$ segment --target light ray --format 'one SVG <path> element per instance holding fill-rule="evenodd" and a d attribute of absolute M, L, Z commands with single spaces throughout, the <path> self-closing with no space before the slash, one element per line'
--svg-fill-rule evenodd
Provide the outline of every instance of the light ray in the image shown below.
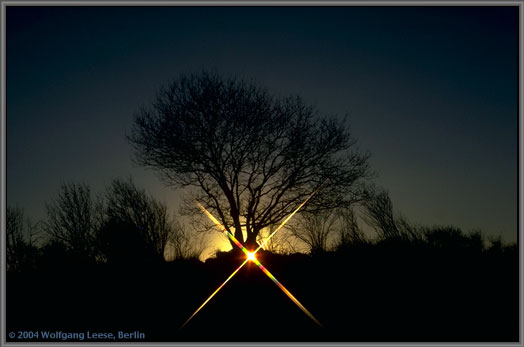
<path fill-rule="evenodd" d="M 181 329 L 185 327 L 190 320 L 210 301 L 227 282 L 248 262 L 248 258 L 225 280 L 206 300 L 203 303 L 186 321 L 181 327 Z"/>
<path fill-rule="evenodd" d="M 281 289 L 306 315 L 318 325 L 322 328 L 322 325 L 293 295 L 292 295 L 290 291 L 281 284 L 272 273 L 271 273 L 255 258 L 256 259 L 252 261 Z"/>
<path fill-rule="evenodd" d="M 182 329 L 222 288 L 247 262 L 252 261 L 300 308 L 306 315 L 318 325 L 322 327 L 321 323 L 276 279 L 277 278 L 268 271 L 255 256 L 259 249 L 263 247 L 275 233 L 281 229 L 307 202 L 322 186 L 322 184 L 306 198 L 306 200 L 299 205 L 280 225 L 261 245 L 259 242 L 259 246 L 254 252 L 250 252 L 210 213 L 206 208 L 193 198 L 192 199 L 207 216 L 212 221 L 232 240 L 234 244 L 240 248 L 246 255 L 246 259 L 204 302 L 186 321 L 181 327 Z"/>
<path fill-rule="evenodd" d="M 286 219 L 280 224 L 278 228 L 271 233 L 259 246 L 253 253 L 257 253 L 274 235 L 277 231 L 278 231 L 296 214 L 307 202 L 323 185 L 325 183 L 323 183 L 314 191 L 307 197 L 305 201 L 300 204 Z"/>
<path fill-rule="evenodd" d="M 208 217 L 212 221 L 236 244 L 246 255 L 247 256 L 249 255 L 249 251 L 234 237 L 234 235 L 229 232 L 212 214 L 202 205 L 197 201 L 194 198 L 193 200 L 199 207 Z"/>

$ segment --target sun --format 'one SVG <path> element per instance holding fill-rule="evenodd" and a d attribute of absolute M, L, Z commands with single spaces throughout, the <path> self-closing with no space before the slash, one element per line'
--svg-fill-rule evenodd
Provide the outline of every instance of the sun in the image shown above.
<path fill-rule="evenodd" d="M 253 252 L 248 252 L 247 255 L 247 259 L 250 261 L 252 261 L 256 260 L 255 255 L 255 253 Z"/>

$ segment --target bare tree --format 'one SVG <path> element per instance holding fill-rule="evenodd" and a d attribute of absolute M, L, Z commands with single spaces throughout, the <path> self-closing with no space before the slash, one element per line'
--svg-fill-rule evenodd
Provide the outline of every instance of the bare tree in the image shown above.
<path fill-rule="evenodd" d="M 395 221 L 392 203 L 388 193 L 386 190 L 379 190 L 375 192 L 368 192 L 368 196 L 364 203 L 366 220 L 368 224 L 374 228 L 380 239 L 386 239 L 400 236 L 399 230 Z"/>
<path fill-rule="evenodd" d="M 422 233 L 416 228 L 409 224 L 407 220 L 402 216 L 396 217 L 394 215 L 392 202 L 387 191 L 383 189 L 380 189 L 376 191 L 368 191 L 366 194 L 367 197 L 364 201 L 364 212 L 367 223 L 374 228 L 378 235 L 379 239 L 392 239 L 394 238 L 408 240 L 418 240 L 422 238 Z"/>
<path fill-rule="evenodd" d="M 337 247 L 342 247 L 351 245 L 360 244 L 367 242 L 366 236 L 360 227 L 357 218 L 355 211 L 353 207 L 348 207 L 346 208 L 342 208 L 337 211 L 337 215 L 339 219 L 339 225 L 338 234 Z"/>
<path fill-rule="evenodd" d="M 23 223 L 24 217 L 23 210 L 16 207 L 8 206 L 6 210 L 6 218 L 7 244 L 13 246 L 22 242 L 24 242 L 23 235 Z"/>
<path fill-rule="evenodd" d="M 327 211 L 322 213 L 301 213 L 295 223 L 289 225 L 289 228 L 294 236 L 298 238 L 308 246 L 312 254 L 327 251 L 333 245 L 333 236 L 335 235 L 337 228 L 337 217 L 335 213 L 331 211 Z"/>
<path fill-rule="evenodd" d="M 58 241 L 64 244 L 69 251 L 78 256 L 95 258 L 95 235 L 102 221 L 99 207 L 91 194 L 90 187 L 86 184 L 69 183 L 61 185 L 58 197 L 53 202 L 46 204 L 47 218 L 44 224 L 45 231 L 49 234 L 51 240 Z"/>
<path fill-rule="evenodd" d="M 115 222 L 124 222 L 135 226 L 139 232 L 143 235 L 143 240 L 152 251 L 162 258 L 165 258 L 165 250 L 171 235 L 174 231 L 172 218 L 168 214 L 166 205 L 158 201 L 144 191 L 136 187 L 132 180 L 125 181 L 120 179 L 113 180 L 106 193 L 106 200 L 104 212 L 106 220 Z"/>
<path fill-rule="evenodd" d="M 199 233 L 195 231 L 191 232 L 186 226 L 178 221 L 175 221 L 173 227 L 173 231 L 170 236 L 168 241 L 167 260 L 172 261 L 172 260 L 189 259 L 198 259 L 203 253 L 208 246 L 205 234 Z"/>
<path fill-rule="evenodd" d="M 400 233 L 403 237 L 405 239 L 413 241 L 422 241 L 424 234 L 423 236 L 422 230 L 412 224 L 410 224 L 406 218 L 401 215 L 396 219 L 396 223 Z"/>
<path fill-rule="evenodd" d="M 257 242 L 259 245 L 263 245 L 263 249 L 272 253 L 279 254 L 289 254 L 296 253 L 299 249 L 299 244 L 300 240 L 296 238 L 293 234 L 290 229 L 286 228 L 281 229 L 277 233 L 273 233 L 278 226 L 274 225 L 269 227 L 262 230 L 259 235 Z"/>
<path fill-rule="evenodd" d="M 22 209 L 18 207 L 7 206 L 6 213 L 6 253 L 7 271 L 11 271 L 15 272 L 23 270 L 34 263 L 35 257 L 37 250 L 35 246 L 35 242 L 40 232 L 39 226 L 28 218 L 24 216 L 24 213 Z"/>
<path fill-rule="evenodd" d="M 155 169 L 168 184 L 175 187 L 192 188 L 196 198 L 232 233 L 249 248 L 257 247 L 256 240 L 262 229 L 279 223 L 316 189 L 322 187 L 303 209 L 312 212 L 346 205 L 360 198 L 360 182 L 368 174 L 367 155 L 360 153 L 346 123 L 335 118 L 323 117 L 313 107 L 306 104 L 298 97 L 277 97 L 253 83 L 234 78 L 223 78 L 217 74 L 204 72 L 196 75 L 181 76 L 162 89 L 151 106 L 143 108 L 135 115 L 133 128 L 129 139 L 134 148 L 137 163 Z"/>
<path fill-rule="evenodd" d="M 367 242 L 366 236 L 358 224 L 357 217 L 353 207 L 342 207 L 342 208 L 317 214 L 303 213 L 299 215 L 296 222 L 290 224 L 288 228 L 291 232 L 293 236 L 297 238 L 307 245 L 311 253 L 315 253 L 327 251 L 331 249 L 358 244 L 362 244 Z"/>

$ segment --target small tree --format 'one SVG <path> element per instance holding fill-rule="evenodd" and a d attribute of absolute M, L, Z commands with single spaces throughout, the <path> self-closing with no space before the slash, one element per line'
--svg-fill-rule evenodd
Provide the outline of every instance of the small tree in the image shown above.
<path fill-rule="evenodd" d="M 402 216 L 395 217 L 393 210 L 392 202 L 387 191 L 383 189 L 380 189 L 376 191 L 367 191 L 365 195 L 366 199 L 363 200 L 364 212 L 364 218 L 368 224 L 374 228 L 377 233 L 380 240 L 397 239 L 413 241 L 420 241 L 423 237 L 422 232 L 415 227 L 409 224 L 407 220 Z"/>
<path fill-rule="evenodd" d="M 61 242 L 71 254 L 81 257 L 92 258 L 96 257 L 95 242 L 95 235 L 102 222 L 102 218 L 99 203 L 92 198 L 90 187 L 86 184 L 79 184 L 71 183 L 61 185 L 57 199 L 46 205 L 47 214 L 47 218 L 44 224 L 45 230 L 53 241 Z"/>
<path fill-rule="evenodd" d="M 400 237 L 400 233 L 393 212 L 393 206 L 387 190 L 379 190 L 376 192 L 367 192 L 367 198 L 364 202 L 364 213 L 367 223 L 374 228 L 378 235 L 379 239 L 387 239 Z"/>
<path fill-rule="evenodd" d="M 176 220 L 173 225 L 173 231 L 168 239 L 167 259 L 171 261 L 174 260 L 189 259 L 193 258 L 197 260 L 200 256 L 208 246 L 205 235 L 202 233 L 192 232 L 183 224 Z"/>
<path fill-rule="evenodd" d="M 35 242 L 36 238 L 40 232 L 38 225 L 34 223 L 28 218 L 25 217 L 22 209 L 17 207 L 7 206 L 6 213 L 6 253 L 7 271 L 14 272 L 22 271 L 35 265 L 35 260 L 38 250 L 35 246 Z"/>
<path fill-rule="evenodd" d="M 158 201 L 151 196 L 147 195 L 145 191 L 137 188 L 131 179 L 127 181 L 119 179 L 113 180 L 106 193 L 106 202 L 104 211 L 105 219 L 114 223 L 134 225 L 138 231 L 143 235 L 142 239 L 146 244 L 145 246 L 150 249 L 162 259 L 165 257 L 165 251 L 169 240 L 174 231 L 173 226 L 173 222 L 167 211 L 166 205 Z"/>
<path fill-rule="evenodd" d="M 332 237 L 335 233 L 337 228 L 337 215 L 331 211 L 328 212 L 312 214 L 313 213 L 301 213 L 297 219 L 297 222 L 289 226 L 292 234 L 303 242 L 309 247 L 312 254 L 327 251 L 332 243 Z"/>
<path fill-rule="evenodd" d="M 299 244 L 300 240 L 295 237 L 292 232 L 289 228 L 283 228 L 274 234 L 273 233 L 279 226 L 273 225 L 269 227 L 262 230 L 257 241 L 258 245 L 263 245 L 263 249 L 272 253 L 285 255 L 287 254 L 296 253 L 299 248 L 298 242 Z M 270 235 L 274 235 L 270 237 L 269 239 Z"/>
<path fill-rule="evenodd" d="M 358 244 L 362 244 L 367 242 L 366 236 L 359 226 L 355 212 L 354 207 L 348 207 L 337 210 L 337 215 L 339 219 L 339 225 L 338 234 L 337 247 L 344 247 Z"/>

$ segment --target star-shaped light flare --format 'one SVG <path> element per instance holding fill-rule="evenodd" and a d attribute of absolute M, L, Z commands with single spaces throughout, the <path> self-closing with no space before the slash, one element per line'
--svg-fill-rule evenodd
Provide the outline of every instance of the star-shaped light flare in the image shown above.
<path fill-rule="evenodd" d="M 193 200 L 215 225 L 229 237 L 233 242 L 236 245 L 246 254 L 246 258 L 242 264 L 207 298 L 203 303 L 185 322 L 181 327 L 181 328 L 185 327 L 190 320 L 203 308 L 234 275 L 246 264 L 251 261 L 261 269 L 291 300 L 312 320 L 318 325 L 322 326 L 320 322 L 281 284 L 274 275 L 269 272 L 260 262 L 255 256 L 256 254 L 271 238 L 278 231 L 293 217 L 322 186 L 321 185 L 307 197 L 305 201 L 300 204 L 279 226 L 275 231 L 268 236 L 264 241 L 254 252 L 250 252 L 211 214 L 207 209 L 194 199 Z"/>

